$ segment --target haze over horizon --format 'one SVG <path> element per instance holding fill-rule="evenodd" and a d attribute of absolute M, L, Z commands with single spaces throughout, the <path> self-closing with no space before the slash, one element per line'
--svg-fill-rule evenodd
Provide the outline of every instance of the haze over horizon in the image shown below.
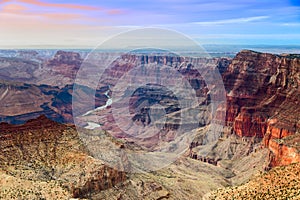
<path fill-rule="evenodd" d="M 247 0 L 242 2 L 235 0 L 224 1 L 192 0 L 183 1 L 173 0 L 156 0 L 149 2 L 143 2 L 135 0 L 124 1 L 118 0 L 97 2 L 89 0 L 85 1 L 37 0 L 1 0 L 0 5 L 0 23 L 1 27 L 0 38 L 1 48 L 95 48 L 98 44 L 111 37 L 122 32 L 138 28 L 149 27 L 166 28 L 181 32 L 202 44 L 217 44 L 226 45 L 231 44 L 254 45 L 300 45 L 300 2 L 295 0 L 287 0 L 274 2 L 270 0 L 254 1 Z"/>

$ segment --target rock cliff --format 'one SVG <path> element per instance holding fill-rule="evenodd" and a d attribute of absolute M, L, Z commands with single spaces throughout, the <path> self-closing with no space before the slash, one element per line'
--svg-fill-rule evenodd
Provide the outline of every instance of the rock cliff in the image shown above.
<path fill-rule="evenodd" d="M 272 166 L 289 164 L 293 162 L 299 162 L 299 152 L 297 155 L 297 147 L 290 147 L 286 146 L 284 138 L 291 136 L 299 137 L 300 121 L 300 55 L 275 55 L 244 50 L 236 55 L 229 66 L 226 72 L 223 74 L 224 84 L 227 91 L 227 100 L 226 125 L 233 127 L 233 131 L 240 137 L 254 137 L 263 139 L 263 145 L 271 150 Z"/>

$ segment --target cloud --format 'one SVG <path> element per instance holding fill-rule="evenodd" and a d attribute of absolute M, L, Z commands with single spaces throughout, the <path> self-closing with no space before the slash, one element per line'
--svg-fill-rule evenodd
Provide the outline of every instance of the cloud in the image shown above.
<path fill-rule="evenodd" d="M 79 14 L 67 13 L 41 13 L 40 16 L 42 16 L 46 18 L 57 20 L 68 20 L 81 19 L 85 16 Z"/>
<path fill-rule="evenodd" d="M 72 20 L 80 18 L 84 18 L 85 16 L 80 14 L 72 13 L 57 13 L 37 12 L 32 12 L 31 13 L 30 8 L 20 4 L 6 4 L 2 6 L 2 7 L 0 15 L 0 18 L 4 18 L 5 15 L 7 19 L 10 15 L 11 19 L 13 16 L 15 20 L 17 18 L 24 20 L 26 16 L 28 20 L 28 16 L 32 21 L 34 18 L 37 19 L 42 17 L 43 18 L 57 20 Z"/>
<path fill-rule="evenodd" d="M 104 19 L 108 20 L 111 16 L 116 16 L 120 15 L 124 13 L 124 11 L 119 9 L 111 9 L 97 6 L 90 6 L 74 4 L 66 4 L 52 3 L 48 3 L 44 1 L 36 0 L 0 0 L 0 19 L 6 18 L 7 19 L 10 17 L 15 19 L 18 18 L 24 22 L 24 19 L 31 20 L 37 20 L 39 21 L 44 20 L 44 23 L 48 23 L 51 21 L 45 22 L 45 18 L 47 20 L 55 21 L 58 23 L 79 23 L 77 24 L 86 23 L 96 23 L 103 22 Z M 101 16 L 100 21 L 99 18 L 94 16 Z M 89 12 L 86 11 L 89 10 Z"/>
<path fill-rule="evenodd" d="M 3 6 L 2 5 L 2 9 L 1 12 L 4 13 L 13 13 L 15 14 L 24 13 L 24 10 L 25 12 L 28 8 L 22 5 L 16 4 L 8 4 Z"/>
<path fill-rule="evenodd" d="M 118 9 L 110 9 L 112 10 L 108 10 L 107 13 L 111 15 L 116 15 L 122 14 L 126 13 L 122 10 Z"/>
<path fill-rule="evenodd" d="M 297 22 L 293 23 L 284 23 L 280 24 L 281 26 L 292 27 L 299 27 L 300 25 L 300 23 L 295 23 Z"/>
<path fill-rule="evenodd" d="M 246 23 L 256 21 L 260 21 L 266 19 L 270 18 L 268 17 L 270 16 L 257 16 L 253 17 L 241 18 L 230 19 L 214 21 L 197 22 L 194 22 L 190 24 L 205 25 L 220 25 L 229 24 L 242 23 Z"/>
<path fill-rule="evenodd" d="M 64 8 L 69 9 L 87 10 L 102 10 L 103 8 L 92 6 L 83 5 L 77 4 L 68 4 L 62 3 L 64 4 L 54 3 L 49 3 L 44 1 L 36 0 L 17 0 L 17 2 L 22 3 L 30 4 L 32 5 L 44 7 Z M 2 0 L 0 3 L 1 4 L 5 3 L 12 2 L 12 0 Z"/>
<path fill-rule="evenodd" d="M 92 7 L 87 7 L 69 4 L 51 4 L 39 1 L 27 0 L 0 0 L 0 27 L 2 27 L 0 34 L 1 45 L 8 47 L 30 47 L 34 45 L 41 47 L 51 46 L 70 47 L 77 45 L 80 47 L 84 46 L 92 47 L 112 34 L 116 34 L 125 28 L 119 28 L 105 27 L 104 24 L 109 23 L 112 17 L 120 18 L 117 16 L 122 15 L 123 10 L 115 9 L 108 7 L 93 7 L 99 9 L 86 11 Z"/>

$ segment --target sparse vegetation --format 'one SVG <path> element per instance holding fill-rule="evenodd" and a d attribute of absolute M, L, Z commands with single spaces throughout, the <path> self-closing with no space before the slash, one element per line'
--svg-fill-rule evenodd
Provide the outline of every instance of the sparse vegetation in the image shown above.
<path fill-rule="evenodd" d="M 243 185 L 236 187 L 232 187 L 223 189 L 219 189 L 214 192 L 210 193 L 210 199 L 222 200 L 237 199 L 235 200 L 244 199 L 260 199 L 273 200 L 300 199 L 300 163 L 282 167 L 277 167 L 266 173 L 254 179 Z"/>

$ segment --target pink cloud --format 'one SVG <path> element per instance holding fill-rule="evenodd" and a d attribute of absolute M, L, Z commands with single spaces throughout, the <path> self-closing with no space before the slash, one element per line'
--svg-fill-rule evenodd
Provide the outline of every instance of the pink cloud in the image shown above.
<path fill-rule="evenodd" d="M 51 7 L 64 8 L 71 9 L 88 10 L 103 10 L 103 8 L 92 6 L 83 5 L 75 4 L 68 4 L 50 3 L 38 0 L 17 0 L 17 2 L 19 2 L 33 5 L 45 7 Z M 2 0 L 1 2 L 0 0 L 0 4 L 7 3 L 7 2 L 11 2 L 11 0 Z"/>
<path fill-rule="evenodd" d="M 0 0 L 0 5 L 2 4 L 0 10 L 2 14 L 10 14 L 22 16 L 27 16 L 40 17 L 49 19 L 62 20 L 62 21 L 67 20 L 77 19 L 81 18 L 83 20 L 94 21 L 98 21 L 89 16 L 85 14 L 78 14 L 73 12 L 69 13 L 65 11 L 63 13 L 61 12 L 50 13 L 46 11 L 40 12 L 31 8 L 30 5 L 41 7 L 50 8 L 48 7 L 70 9 L 95 11 L 96 16 L 98 11 L 105 13 L 108 17 L 111 15 L 119 15 L 124 14 L 124 10 L 118 9 L 110 9 L 99 7 L 83 5 L 76 4 L 52 3 L 47 2 L 39 0 Z"/>
<path fill-rule="evenodd" d="M 54 13 L 36 12 L 30 12 L 29 8 L 23 5 L 17 4 L 5 4 L 7 5 L 3 5 L 1 10 L 1 14 L 8 14 L 8 15 L 12 14 L 16 16 L 20 16 L 37 17 L 41 17 L 54 20 L 61 20 L 59 21 L 66 20 L 71 20 L 81 18 L 85 18 L 85 16 L 80 14 L 70 13 Z"/>
<path fill-rule="evenodd" d="M 117 15 L 124 14 L 124 11 L 119 9 L 111 9 L 110 11 L 109 9 L 107 13 L 111 15 Z"/>
<path fill-rule="evenodd" d="M 97 25 L 102 24 L 102 25 L 114 20 L 113 15 L 119 15 L 124 14 L 124 11 L 119 9 L 109 9 L 98 7 L 70 4 L 47 3 L 43 1 L 37 0 L 0 0 L 0 20 L 5 19 L 4 21 L 15 19 L 10 24 L 17 24 L 16 19 L 24 22 L 25 18 L 28 21 L 39 21 L 44 23 L 69 24 L 80 24 L 84 23 Z M 90 9 L 92 12 L 78 12 L 78 9 Z M 46 9 L 50 7 L 54 7 L 59 9 Z M 40 9 L 36 9 L 36 7 L 40 7 Z M 100 14 L 101 18 L 98 17 Z"/>
<path fill-rule="evenodd" d="M 24 11 L 28 10 L 26 9 L 28 8 L 22 5 L 16 4 L 8 4 L 3 6 L 2 7 L 1 12 L 6 13 L 10 13 L 17 14 L 24 13 Z"/>
<path fill-rule="evenodd" d="M 0 4 L 4 4 L 5 3 L 10 2 L 10 0 L 2 0 L 1 2 L 0 0 Z"/>

